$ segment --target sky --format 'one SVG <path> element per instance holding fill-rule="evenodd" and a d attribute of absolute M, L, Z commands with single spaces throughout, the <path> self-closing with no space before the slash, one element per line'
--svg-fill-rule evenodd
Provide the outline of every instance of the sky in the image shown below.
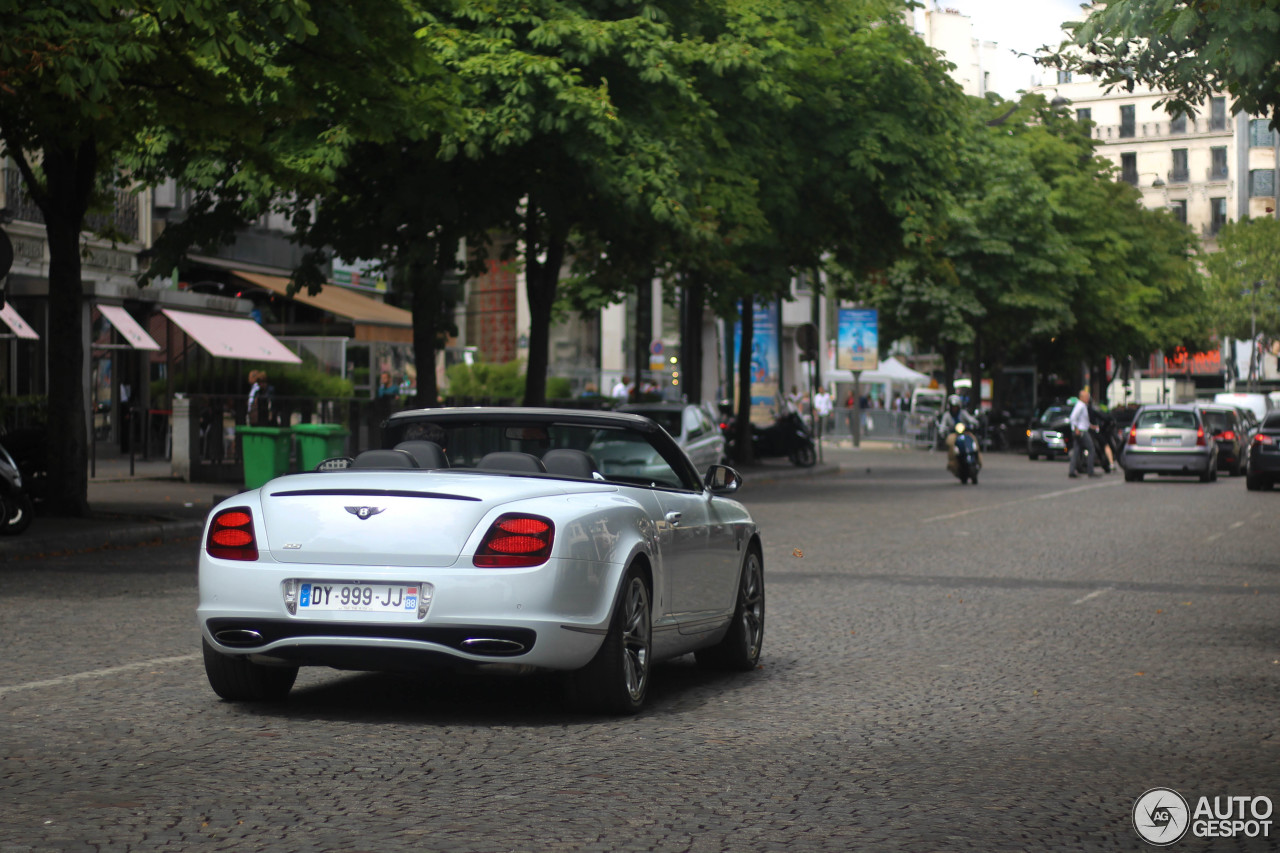
<path fill-rule="evenodd" d="M 974 37 L 997 42 L 1002 51 L 1009 49 L 1024 53 L 1034 53 L 1042 44 L 1056 45 L 1065 37 L 1060 25 L 1065 21 L 1083 19 L 1082 0 L 924 0 L 927 8 L 954 9 L 973 21 Z M 1030 77 L 1044 74 L 1043 69 L 1038 69 L 1029 59 L 1022 59 L 1010 74 L 1021 73 L 1014 88 L 1022 88 L 1031 82 Z M 1014 97 L 1014 91 L 1002 92 L 1005 97 Z M 918 10 L 917 17 L 919 27 L 922 13 Z"/>

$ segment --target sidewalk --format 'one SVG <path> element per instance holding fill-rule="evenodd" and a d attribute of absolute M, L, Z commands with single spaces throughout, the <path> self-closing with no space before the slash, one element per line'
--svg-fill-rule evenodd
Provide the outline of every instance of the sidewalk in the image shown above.
<path fill-rule="evenodd" d="M 168 460 L 134 461 L 131 474 L 129 456 L 105 458 L 99 455 L 88 483 L 88 494 L 92 515 L 88 518 L 53 518 L 37 513 L 30 527 L 21 535 L 0 537 L 0 563 L 16 560 L 29 560 L 60 553 L 89 551 L 110 547 L 130 547 L 149 542 L 194 539 L 202 532 L 205 518 L 214 504 L 237 490 L 234 484 L 187 483 L 172 477 Z"/>
<path fill-rule="evenodd" d="M 215 504 L 239 491 L 234 484 L 188 483 L 172 477 L 168 460 L 134 461 L 131 473 L 129 457 L 98 457 L 89 481 L 88 496 L 92 513 L 89 518 L 54 518 L 37 514 L 28 530 L 16 536 L 0 536 L 0 563 L 19 560 L 34 560 L 55 554 L 130 547 L 148 543 L 196 539 L 201 535 L 206 517 Z M 826 462 L 807 469 L 797 468 L 784 459 L 770 460 L 742 470 L 745 492 L 757 485 L 792 478 L 837 473 L 839 465 Z"/>

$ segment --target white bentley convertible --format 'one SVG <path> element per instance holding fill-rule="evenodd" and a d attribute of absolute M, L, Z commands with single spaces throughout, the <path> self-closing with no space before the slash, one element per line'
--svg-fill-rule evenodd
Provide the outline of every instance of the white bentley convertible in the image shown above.
<path fill-rule="evenodd" d="M 654 661 L 693 652 L 700 666 L 753 670 L 761 653 L 765 603 L 761 541 L 747 509 L 730 497 L 741 481 L 733 469 L 715 464 L 700 474 L 665 431 L 639 415 L 547 409 L 470 408 L 417 410 L 394 414 L 383 427 L 383 448 L 323 463 L 317 472 L 288 475 L 218 504 L 209 516 L 199 557 L 199 617 L 207 677 L 217 695 L 234 700 L 279 699 L 288 693 L 302 664 L 357 670 L 425 672 L 436 666 L 506 665 L 564 671 L 577 704 L 599 711 L 634 714 L 644 704 Z"/>

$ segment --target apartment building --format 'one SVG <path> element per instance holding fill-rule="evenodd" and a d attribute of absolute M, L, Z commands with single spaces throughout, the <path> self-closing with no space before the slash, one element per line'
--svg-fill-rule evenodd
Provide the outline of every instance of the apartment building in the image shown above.
<path fill-rule="evenodd" d="M 1280 147 L 1267 119 L 1232 113 L 1229 95 L 1214 96 L 1193 115 L 1170 116 L 1160 103 L 1164 94 L 1144 87 L 1107 92 L 1099 82 L 1060 71 L 1054 84 L 1037 87 L 1048 99 L 1064 98 L 1080 121 L 1091 123 L 1093 136 L 1100 144 L 1098 152 L 1115 163 L 1120 178 L 1141 190 L 1147 208 L 1168 208 L 1175 217 L 1193 227 L 1211 251 L 1215 246 L 1215 237 L 1225 223 L 1245 217 L 1276 216 L 1276 176 L 1280 161 Z"/>

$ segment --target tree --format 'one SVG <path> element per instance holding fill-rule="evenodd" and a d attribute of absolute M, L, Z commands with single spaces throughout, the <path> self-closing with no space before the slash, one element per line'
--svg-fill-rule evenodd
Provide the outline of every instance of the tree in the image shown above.
<path fill-rule="evenodd" d="M 1169 94 L 1162 101 L 1171 114 L 1193 114 L 1211 95 L 1225 90 L 1235 98 L 1235 109 L 1280 120 L 1280 6 L 1273 0 L 1111 0 L 1091 6 L 1087 20 L 1067 25 L 1072 37 L 1044 60 L 1046 64 L 1095 76 L 1109 87 L 1132 90 L 1138 83 Z"/>
<path fill-rule="evenodd" d="M 1102 365 L 1108 356 L 1145 355 L 1154 350 L 1205 341 L 1205 294 L 1191 257 L 1195 241 L 1190 231 L 1163 211 L 1144 210 L 1137 190 L 1114 179 L 1114 165 L 1094 154 L 1094 144 L 1078 122 L 1037 95 L 1027 95 L 1017 104 L 971 99 L 971 119 L 957 146 L 959 163 L 948 193 L 937 202 L 945 214 L 926 242 L 928 250 L 899 261 L 884 274 L 862 282 L 863 295 L 881 310 L 883 338 L 913 337 L 943 353 L 948 379 L 965 360 L 974 379 L 987 369 L 999 380 L 1001 366 L 1014 357 L 1057 358 L 1067 365 Z M 998 408 L 1002 391 L 997 381 L 995 403 Z"/>
<path fill-rule="evenodd" d="M 277 0 L 248 4 L 201 0 L 179 3 L 95 2 L 91 0 L 56 0 L 39 4 L 4 2 L 0 13 L 0 138 L 22 175 L 27 193 L 43 213 L 49 245 L 49 406 L 48 453 L 53 508 L 69 514 L 87 514 L 87 435 L 79 239 L 87 211 L 115 184 L 128 185 L 132 177 L 122 170 L 125 154 L 150 144 L 148 133 L 163 126 L 178 135 L 191 137 L 254 133 L 289 112 L 288 105 L 272 104 L 272 83 L 287 71 L 276 62 L 283 45 L 303 42 L 318 30 L 302 0 Z"/>
<path fill-rule="evenodd" d="M 1259 343 L 1280 338 L 1280 221 L 1266 218 L 1241 220 L 1227 223 L 1218 234 L 1218 251 L 1207 256 L 1206 263 L 1209 272 L 1212 314 L 1210 319 L 1221 336 L 1253 341 L 1253 353 L 1258 353 Z M 1257 361 L 1251 364 L 1251 372 L 1257 375 Z"/>

